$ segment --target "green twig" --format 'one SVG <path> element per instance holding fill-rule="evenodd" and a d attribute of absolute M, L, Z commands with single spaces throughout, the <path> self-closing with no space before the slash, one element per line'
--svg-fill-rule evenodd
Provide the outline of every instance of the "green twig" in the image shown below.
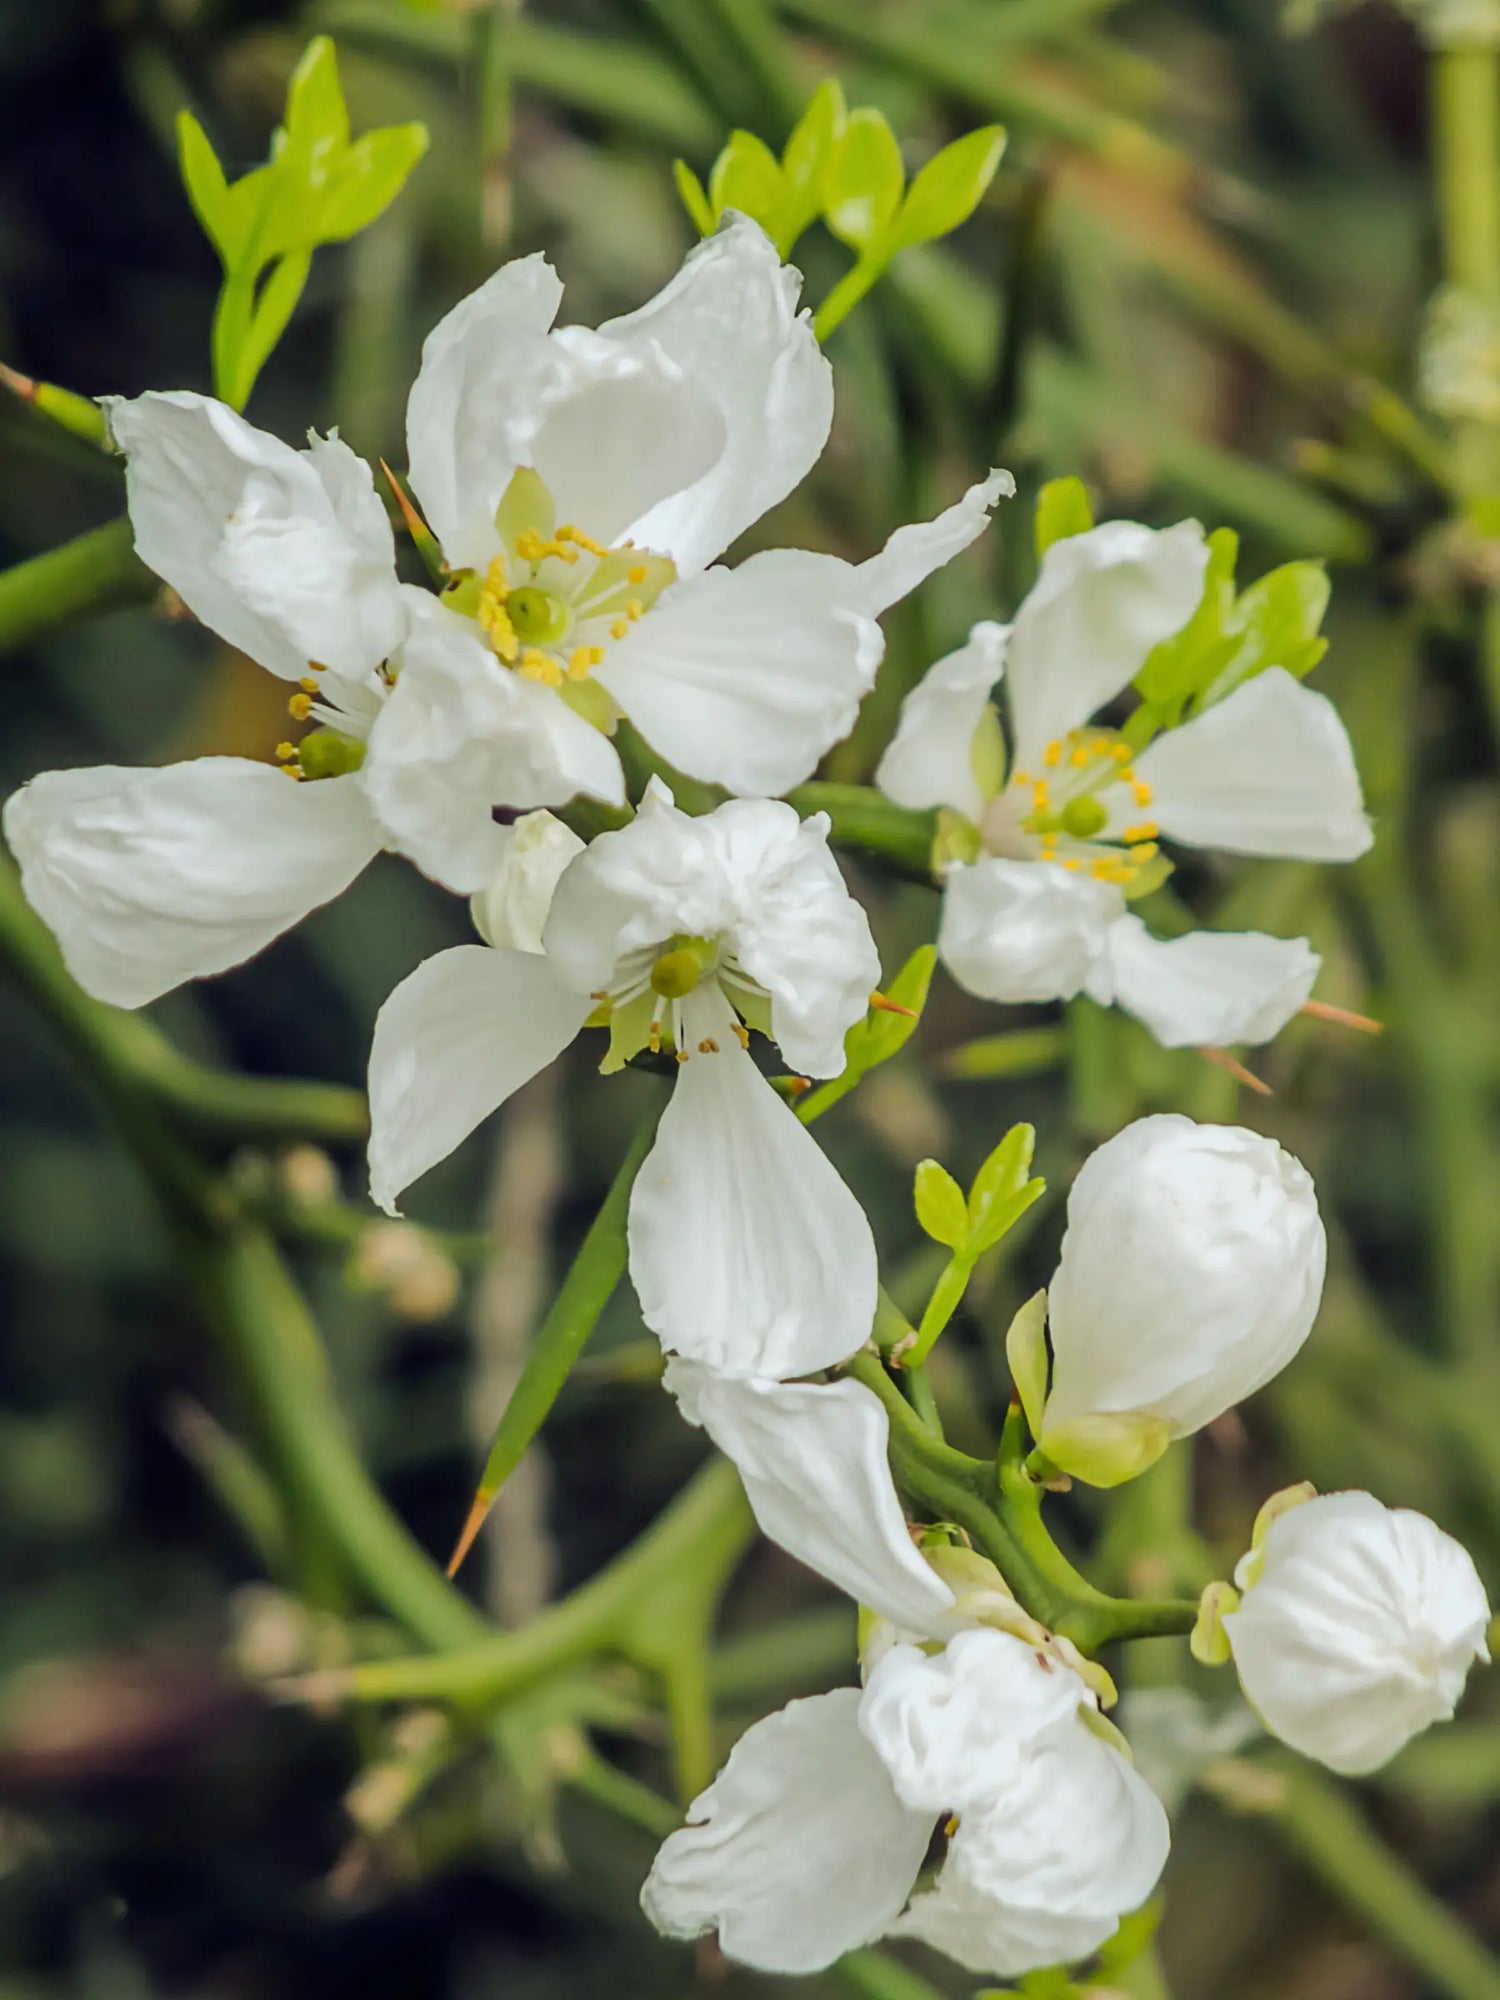
<path fill-rule="evenodd" d="M 159 582 L 134 553 L 132 524 L 124 517 L 0 573 L 0 654 L 19 650 L 56 629 L 84 618 L 148 601 L 159 588 Z"/>
<path fill-rule="evenodd" d="M 812 781 L 794 789 L 786 798 L 804 818 L 818 812 L 827 812 L 831 823 L 829 836 L 834 845 L 859 849 L 879 857 L 895 873 L 931 885 L 931 851 L 936 828 L 934 813 L 912 811 L 893 804 L 871 787 Z"/>

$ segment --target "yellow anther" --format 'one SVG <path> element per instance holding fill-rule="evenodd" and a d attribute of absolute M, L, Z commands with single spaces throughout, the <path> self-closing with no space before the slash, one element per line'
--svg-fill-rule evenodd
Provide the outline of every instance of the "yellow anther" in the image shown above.
<path fill-rule="evenodd" d="M 1050 790 L 1046 780 L 1036 780 L 1033 784 L 1033 804 L 1035 812 L 1042 813 L 1048 809 L 1050 798 Z"/>
<path fill-rule="evenodd" d="M 1126 829 L 1122 837 L 1126 844 L 1154 841 L 1160 829 L 1155 822 L 1146 821 Z"/>
<path fill-rule="evenodd" d="M 276 746 L 275 754 L 278 760 L 282 762 L 294 761 L 297 756 L 297 750 L 295 745 L 289 741 L 283 741 Z"/>
<path fill-rule="evenodd" d="M 516 536 L 516 556 L 534 567 L 549 557 L 555 557 L 571 565 L 580 561 L 580 551 L 578 547 L 560 539 L 545 540 L 536 529 L 524 529 Z"/>
<path fill-rule="evenodd" d="M 1094 753 L 1089 746 L 1081 745 L 1072 750 L 1069 761 L 1074 768 L 1085 768 L 1093 759 Z"/>
<path fill-rule="evenodd" d="M 1129 744 L 1119 743 L 1112 746 L 1111 753 L 1115 760 L 1123 765 L 1131 761 L 1132 752 Z"/>
<path fill-rule="evenodd" d="M 651 1054 L 659 1054 L 662 1042 L 662 1024 L 658 1021 L 654 1021 L 651 1025 L 648 1036 L 648 1046 Z"/>
<path fill-rule="evenodd" d="M 699 1053 L 706 1054 L 719 1052 L 719 1044 L 712 1038 L 705 1038 L 699 1042 L 698 1047 Z"/>
<path fill-rule="evenodd" d="M 630 628 L 630 621 L 626 618 L 620 618 L 613 622 L 610 627 L 611 638 L 617 641 L 623 639 L 627 634 Z"/>
<path fill-rule="evenodd" d="M 647 581 L 648 569 L 642 565 L 638 565 L 631 568 L 627 573 L 627 582 L 632 586 L 638 587 Z"/>
<path fill-rule="evenodd" d="M 319 684 L 316 679 L 309 676 L 302 678 L 299 682 L 299 687 L 304 691 L 310 694 L 316 694 L 319 689 Z"/>
<path fill-rule="evenodd" d="M 1117 773 L 1119 781 L 1133 788 L 1137 782 L 1136 774 L 1130 766 L 1126 765 Z"/>
<path fill-rule="evenodd" d="M 644 603 L 638 599 L 632 599 L 627 602 L 625 610 L 625 617 L 632 623 L 637 622 L 644 615 L 645 607 Z"/>
<path fill-rule="evenodd" d="M 307 693 L 299 692 L 291 697 L 288 703 L 289 712 L 294 719 L 301 721 L 308 718 L 311 708 L 311 698 Z"/>
<path fill-rule="evenodd" d="M 478 622 L 487 635 L 497 656 L 507 663 L 515 663 L 519 650 L 519 644 L 511 618 L 503 603 L 485 593 L 481 597 L 476 616 Z"/>
<path fill-rule="evenodd" d="M 732 1023 L 733 1030 L 742 1047 L 748 1051 L 750 1044 L 750 1033 L 747 1027 L 741 1022 L 737 1020 Z"/>
<path fill-rule="evenodd" d="M 1133 872 L 1138 872 L 1148 862 L 1156 858 L 1160 851 L 1159 846 L 1152 841 L 1132 848 L 1130 858 L 1134 866 Z"/>
<path fill-rule="evenodd" d="M 1133 794 L 1136 805 L 1142 808 L 1149 806 L 1152 800 L 1153 794 L 1151 785 L 1144 781 L 1136 780 L 1133 785 Z"/>
<path fill-rule="evenodd" d="M 1080 869 L 1082 864 L 1077 858 L 1070 857 L 1064 859 L 1061 865 L 1067 870 L 1072 871 L 1076 871 Z"/>
<path fill-rule="evenodd" d="M 527 647 L 521 651 L 516 670 L 524 677 L 550 687 L 560 686 L 565 678 L 563 668 L 551 655 L 537 648 Z"/>
<path fill-rule="evenodd" d="M 570 658 L 568 669 L 568 678 L 575 681 L 586 679 L 593 668 L 601 663 L 604 657 L 604 649 L 597 645 L 585 645 L 575 649 Z"/>
<path fill-rule="evenodd" d="M 285 775 L 294 780 L 301 781 L 304 774 L 296 764 L 283 764 L 278 767 Z"/>
<path fill-rule="evenodd" d="M 1018 769 L 1013 773 L 1012 782 L 1018 785 L 1031 785 L 1034 781 L 1030 772 Z"/>
<path fill-rule="evenodd" d="M 1060 741 L 1054 740 L 1047 745 L 1043 757 L 1044 764 L 1050 769 L 1055 768 L 1062 758 L 1062 745 Z"/>
<path fill-rule="evenodd" d="M 689 1059 L 689 1051 L 680 1048 L 675 1051 L 676 1061 L 680 1064 L 686 1063 Z"/>
<path fill-rule="evenodd" d="M 563 544 L 572 543 L 601 559 L 609 553 L 605 545 L 594 539 L 573 524 L 562 524 L 556 530 L 556 542 Z"/>

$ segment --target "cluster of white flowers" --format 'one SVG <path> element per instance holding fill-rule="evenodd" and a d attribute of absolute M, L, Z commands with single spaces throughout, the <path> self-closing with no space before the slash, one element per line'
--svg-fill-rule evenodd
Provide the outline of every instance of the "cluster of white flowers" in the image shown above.
<path fill-rule="evenodd" d="M 436 588 L 399 581 L 392 532 L 367 467 L 335 438 L 295 452 L 204 396 L 154 393 L 112 408 L 139 551 L 206 626 L 297 687 L 291 712 L 310 728 L 271 765 L 236 758 L 42 775 L 8 802 L 4 824 L 29 896 L 89 992 L 128 1007 L 245 960 L 390 848 L 470 902 L 480 942 L 437 953 L 395 989 L 376 1020 L 370 1064 L 372 1194 L 384 1209 L 588 1026 L 607 1031 L 606 1072 L 645 1052 L 675 1056 L 676 1085 L 629 1202 L 629 1271 L 681 1410 L 737 1464 L 763 1532 L 865 1607 L 861 1685 L 797 1703 L 753 1727 L 659 1855 L 643 1897 L 653 1922 L 765 1969 L 806 1973 L 883 1934 L 921 1938 L 977 1972 L 1008 1977 L 1088 1955 L 1152 1892 L 1168 1854 L 1168 1818 L 1107 1719 L 1108 1678 L 1021 1607 L 1000 1573 L 938 1526 L 914 1542 L 890 1468 L 887 1410 L 860 1381 L 814 1380 L 866 1346 L 877 1313 L 877 1249 L 857 1200 L 749 1052 L 754 1032 L 808 1076 L 837 1077 L 881 974 L 868 922 L 828 849 L 829 822 L 781 799 L 851 727 L 883 652 L 879 615 L 976 538 L 1011 481 L 999 472 L 865 562 L 776 550 L 724 569 L 714 559 L 811 469 L 831 425 L 832 377 L 771 242 L 733 216 L 649 306 L 595 330 L 553 327 L 561 287 L 539 256 L 508 264 L 431 333 L 408 411 L 409 474 Z M 878 781 L 900 806 L 945 809 L 966 829 L 945 873 L 939 951 L 961 985 L 1001 1002 L 1088 995 L 1132 1010 L 1169 1046 L 1265 1040 L 1307 1000 L 1319 963 L 1304 940 L 1202 933 L 1158 943 L 1128 905 L 1162 838 L 1249 854 L 1352 860 L 1370 841 L 1348 739 L 1331 704 L 1273 665 L 1137 754 L 1121 732 L 1092 722 L 1199 605 L 1208 557 L 1201 529 L 1114 523 L 1055 542 L 1011 627 L 983 624 L 910 695 Z M 1044 1476 L 1115 1485 L 1264 1385 L 1306 1341 L 1321 1298 L 1326 1242 L 1309 1175 L 1269 1138 L 1167 1115 L 1141 1120 L 1094 1153 L 1074 1182 L 1059 1264 L 1015 1368 Z M 1358 1494 L 1272 1508 L 1212 1633 L 1269 1730 L 1340 1771 L 1365 1771 L 1454 1704 L 1489 1619 L 1473 1564 L 1434 1526 Z M 625 716 L 663 761 L 732 795 L 694 817 L 654 778 L 625 824 L 586 843 L 550 811 L 578 797 L 627 804 L 615 730 Z M 989 699 L 1005 671 L 1010 761 Z"/>

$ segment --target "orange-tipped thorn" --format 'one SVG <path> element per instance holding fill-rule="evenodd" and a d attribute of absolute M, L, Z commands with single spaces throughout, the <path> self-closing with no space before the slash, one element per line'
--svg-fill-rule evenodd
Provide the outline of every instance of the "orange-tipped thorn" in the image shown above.
<path fill-rule="evenodd" d="M 454 1578 L 470 1550 L 490 1511 L 495 1495 L 482 1489 L 475 1498 L 447 1566 L 446 1573 L 450 1580 Z"/>
<path fill-rule="evenodd" d="M 383 457 L 379 463 L 414 544 L 435 582 L 446 574 L 447 569 L 437 540 L 409 497 L 403 486 Z"/>
<path fill-rule="evenodd" d="M 870 1010 L 887 1012 L 908 1018 L 917 1018 L 917 1010 L 896 1002 L 877 990 L 871 993 L 869 1000 Z"/>
<path fill-rule="evenodd" d="M 795 1098 L 802 1095 L 811 1088 L 811 1079 L 806 1076 L 789 1074 L 781 1080 L 785 1089 L 790 1097 Z"/>
<path fill-rule="evenodd" d="M 1303 1003 L 1300 1011 L 1313 1017 L 1326 1020 L 1366 1034 L 1378 1034 L 1384 1031 L 1384 1023 L 1367 1016 L 1320 1001 L 1309 999 Z"/>
<path fill-rule="evenodd" d="M 1271 1097 L 1274 1093 L 1271 1086 L 1226 1051 L 1219 1048 L 1205 1046 L 1198 1049 L 1199 1055 L 1214 1065 L 1226 1071 L 1246 1087 L 1263 1096 Z"/>
<path fill-rule="evenodd" d="M 0 363 L 0 382 L 20 399 L 29 403 L 37 402 L 40 387 L 36 381 L 5 365 Z"/>

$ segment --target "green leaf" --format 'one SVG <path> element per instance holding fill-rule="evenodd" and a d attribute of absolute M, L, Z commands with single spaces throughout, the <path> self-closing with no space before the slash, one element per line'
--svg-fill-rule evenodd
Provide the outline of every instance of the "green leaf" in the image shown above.
<path fill-rule="evenodd" d="M 820 84 L 787 141 L 781 160 L 783 200 L 775 234 L 778 248 L 784 258 L 823 209 L 824 180 L 835 149 L 846 130 L 848 115 L 841 84 L 834 77 Z"/>
<path fill-rule="evenodd" d="M 1038 1177 L 1030 1180 L 1008 1197 L 987 1207 L 983 1221 L 972 1225 L 964 1253 L 971 1260 L 976 1259 L 1002 1239 L 1045 1190 L 1045 1181 Z"/>
<path fill-rule="evenodd" d="M 224 174 L 211 144 L 199 123 L 190 112 L 183 110 L 178 114 L 177 127 L 180 171 L 189 199 L 201 225 L 224 262 L 233 252 L 225 246 L 233 231 L 233 218 L 229 212 L 228 189 Z"/>
<path fill-rule="evenodd" d="M 841 1075 L 804 1096 L 797 1107 L 798 1116 L 808 1124 L 850 1092 L 870 1070 L 897 1054 L 914 1033 L 926 1003 L 936 961 L 935 947 L 928 945 L 913 952 L 894 981 L 886 989 L 885 997 L 910 1013 L 872 1010 L 849 1030 L 845 1040 L 845 1069 Z"/>
<path fill-rule="evenodd" d="M 323 200 L 315 210 L 316 242 L 345 241 L 369 225 L 391 204 L 428 148 L 428 136 L 425 126 L 414 124 L 384 128 L 366 135 L 350 147 L 330 179 Z"/>
<path fill-rule="evenodd" d="M 1238 641 L 1226 636 L 1235 603 L 1235 574 L 1239 547 L 1238 536 L 1230 529 L 1220 529 L 1208 537 L 1209 559 L 1200 603 L 1181 631 L 1156 645 L 1133 682 L 1157 727 L 1176 723 L 1188 699 L 1209 686 L 1235 652 Z"/>
<path fill-rule="evenodd" d="M 998 1207 L 1009 1201 L 1028 1181 L 1035 1143 L 1035 1129 L 1024 1122 L 1011 1128 L 981 1166 L 973 1182 L 967 1205 L 971 1231 L 978 1230 Z"/>
<path fill-rule="evenodd" d="M 844 132 L 829 161 L 823 192 L 825 222 L 835 237 L 862 251 L 884 236 L 899 207 L 905 183 L 905 171 L 896 137 L 881 111 L 863 107 L 850 114 Z"/>
<path fill-rule="evenodd" d="M 1039 560 L 1054 543 L 1091 530 L 1095 523 L 1086 488 L 1080 479 L 1070 476 L 1049 481 L 1041 488 L 1037 499 L 1034 528 L 1036 551 Z"/>
<path fill-rule="evenodd" d="M 289 321 L 304 288 L 310 265 L 310 253 L 304 252 L 278 260 L 257 298 L 248 328 L 234 358 L 235 372 L 233 406 L 242 408 L 257 377 Z"/>
<path fill-rule="evenodd" d="M 783 182 L 781 165 L 764 141 L 749 131 L 735 130 L 715 162 L 709 179 L 709 196 L 716 220 L 727 209 L 738 210 L 760 223 L 771 235 L 783 202 Z"/>
<path fill-rule="evenodd" d="M 338 74 L 336 52 L 331 38 L 317 35 L 308 45 L 289 79 L 284 128 L 288 144 L 308 154 L 320 151 L 337 152 L 347 145 L 350 129 L 347 108 Z"/>
<path fill-rule="evenodd" d="M 1329 645 L 1320 630 L 1331 595 L 1325 567 L 1320 561 L 1304 560 L 1285 564 L 1259 579 L 1239 596 L 1228 622 L 1228 633 L 1239 642 L 1229 659 L 1203 691 L 1199 708 L 1212 706 L 1259 672 L 1278 665 L 1301 680 L 1317 665 Z"/>
<path fill-rule="evenodd" d="M 674 161 L 674 176 L 679 195 L 694 225 L 705 238 L 713 233 L 717 223 L 711 202 L 699 179 L 681 158 Z"/>
<path fill-rule="evenodd" d="M 1045 1334 L 1047 1311 L 1047 1296 L 1044 1289 L 1034 1294 L 1016 1313 L 1007 1331 L 1005 1344 L 1008 1366 L 1032 1436 L 1036 1438 L 1040 1433 L 1047 1392 L 1049 1359 Z"/>
<path fill-rule="evenodd" d="M 896 245 L 902 247 L 948 235 L 969 219 L 993 179 L 1006 145 L 1005 127 L 991 124 L 950 143 L 922 168 L 913 181 L 894 223 L 893 234 Z"/>
<path fill-rule="evenodd" d="M 968 1212 L 962 1192 L 950 1173 L 935 1160 L 926 1159 L 917 1166 L 914 1182 L 914 1200 L 917 1219 L 924 1232 L 934 1240 L 954 1250 L 962 1249 L 968 1236 Z"/>

